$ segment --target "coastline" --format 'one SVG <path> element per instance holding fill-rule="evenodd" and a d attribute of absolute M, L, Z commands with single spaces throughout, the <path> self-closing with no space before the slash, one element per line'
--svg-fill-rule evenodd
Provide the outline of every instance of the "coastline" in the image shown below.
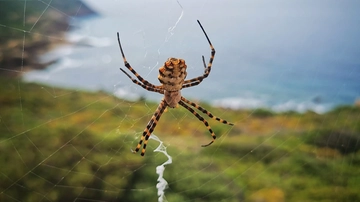
<path fill-rule="evenodd" d="M 158 96 L 145 93 L 144 91 L 135 92 L 132 88 L 132 83 L 123 81 L 118 77 L 116 68 L 111 70 L 115 76 L 110 76 L 101 68 L 93 67 L 98 62 L 102 62 L 104 68 L 110 68 L 121 63 L 118 62 L 118 52 L 110 51 L 110 46 L 115 40 L 106 36 L 94 37 L 89 37 L 80 35 L 75 37 L 66 35 L 70 30 L 78 29 L 71 20 L 86 17 L 96 15 L 95 12 L 89 12 L 85 5 L 73 5 L 74 9 L 70 10 L 65 9 L 70 5 L 67 1 L 67 7 L 59 5 L 58 1 L 53 1 L 51 5 L 59 10 L 48 9 L 46 14 L 40 19 L 45 19 L 36 23 L 36 27 L 30 32 L 18 32 L 22 35 L 15 40 L 10 37 L 7 43 L 8 51 L 2 51 L 8 56 L 0 63 L 5 64 L 0 67 L 1 75 L 9 75 L 13 77 L 19 77 L 28 82 L 36 82 L 56 87 L 80 89 L 88 91 L 95 91 L 102 90 L 119 97 L 128 99 L 140 97 L 145 97 L 152 101 L 158 101 Z M 317 113 L 324 113 L 331 110 L 337 106 L 344 105 L 352 105 L 359 102 L 356 98 L 347 99 L 345 103 L 340 99 L 335 100 L 333 94 L 322 93 L 324 89 L 317 87 L 322 91 L 308 93 L 304 93 L 297 97 L 293 93 L 289 95 L 289 88 L 285 89 L 281 87 L 286 85 L 293 79 L 287 75 L 281 77 L 272 77 L 277 83 L 270 93 L 266 93 L 269 88 L 261 89 L 258 84 L 249 89 L 249 94 L 242 92 L 221 93 L 216 97 L 205 93 L 201 94 L 198 92 L 211 92 L 202 85 L 193 90 L 187 91 L 186 96 L 195 98 L 218 107 L 236 109 L 268 109 L 276 112 L 293 111 L 300 112 L 313 111 Z M 82 49 L 69 57 L 65 56 L 67 50 L 62 52 L 56 57 L 51 57 L 46 60 L 43 56 L 59 47 L 65 46 L 65 50 L 69 44 L 79 46 L 92 46 L 104 48 L 104 58 L 95 58 L 91 56 L 100 50 L 98 48 L 90 49 L 86 59 L 87 64 L 85 66 L 92 70 L 81 78 L 80 82 L 74 75 L 80 74 L 81 70 L 77 68 L 71 69 L 78 64 L 82 64 Z M 50 68 L 45 71 L 30 71 L 33 70 L 43 70 L 53 63 L 52 67 L 65 67 L 63 63 L 66 63 L 72 72 L 68 75 L 63 74 L 59 75 L 56 69 Z M 100 22 L 103 24 L 112 23 L 112 19 L 107 18 Z M 235 83 L 237 85 L 245 86 L 254 84 L 245 82 L 241 84 Z M 97 29 L 108 31 L 105 25 Z M 212 83 L 208 83 L 210 88 L 216 88 Z M 270 73 L 276 76 L 276 68 L 273 68 L 274 72 Z M 267 85 L 273 81 L 267 82 L 260 85 Z M 273 95 L 286 95 L 281 98 Z M 156 73 L 150 78 L 156 78 Z M 309 88 L 301 89 L 306 92 Z M 331 84 L 340 86 L 341 82 L 338 84 Z M 72 31 L 70 35 L 75 35 Z M 37 75 L 32 77 L 27 75 Z M 93 20 L 98 21 L 98 18 L 94 19 Z M 65 69 L 64 73 L 69 70 Z M 260 69 L 257 71 L 265 71 Z M 217 81 L 227 83 L 220 80 Z M 344 92 L 343 88 L 340 92 Z"/>
<path fill-rule="evenodd" d="M 39 59 L 40 56 L 63 44 L 70 43 L 65 39 L 65 35 L 69 30 L 76 29 L 70 22 L 73 18 L 95 16 L 98 14 L 81 1 L 54 1 L 51 6 L 52 9 L 46 9 L 43 15 L 39 15 L 42 11 L 35 2 L 29 3 L 27 7 L 30 11 L 27 11 L 28 15 L 24 19 L 23 26 L 20 22 L 22 16 L 18 16 L 14 19 L 12 18 L 13 12 L 9 9 L 8 13 L 3 13 L 1 16 L 10 26 L 6 24 L 0 27 L 0 41 L 2 45 L 0 48 L 0 67 L 1 76 L 16 77 L 21 77 L 23 73 L 33 70 L 40 70 L 45 69 L 50 65 L 57 62 L 57 60 L 42 62 Z M 6 1 L 1 3 L 1 6 L 5 8 L 12 8 L 12 7 L 21 6 L 19 2 L 10 2 Z M 32 28 L 28 26 L 32 24 Z M 15 23 L 9 22 L 14 21 Z"/>

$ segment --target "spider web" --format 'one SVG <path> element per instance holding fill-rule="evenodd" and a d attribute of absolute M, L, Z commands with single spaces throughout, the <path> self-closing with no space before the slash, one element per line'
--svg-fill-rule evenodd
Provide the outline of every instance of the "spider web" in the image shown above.
<path fill-rule="evenodd" d="M 0 1 L 1 12 L 10 11 L 11 15 L 0 15 L 1 58 L 0 146 L 1 158 L 0 201 L 254 201 L 299 201 L 322 200 L 353 201 L 360 200 L 359 187 L 360 109 L 353 104 L 360 93 L 359 50 L 358 3 L 329 1 L 304 1 L 295 3 L 231 1 L 117 1 L 69 1 L 71 6 L 65 8 L 59 0 L 35 1 L 9 1 Z M 163 114 L 150 140 L 144 157 L 132 152 L 161 99 L 161 95 L 149 92 L 134 84 L 118 70 L 123 64 L 115 33 L 119 31 L 125 54 L 132 67 L 149 82 L 158 85 L 157 70 L 168 57 L 179 57 L 185 59 L 188 66 L 188 79 L 203 74 L 202 54 L 208 62 L 210 54 L 209 46 L 196 22 L 197 18 L 201 21 L 217 52 L 210 76 L 199 85 L 182 91 L 184 97 L 197 102 L 217 116 L 233 122 L 236 126 L 229 126 L 213 121 L 204 114 L 218 138 L 211 146 L 204 148 L 199 146 L 210 141 L 211 137 L 203 123 L 185 109 L 170 109 Z M 88 7 L 96 11 L 97 15 L 82 12 Z"/>

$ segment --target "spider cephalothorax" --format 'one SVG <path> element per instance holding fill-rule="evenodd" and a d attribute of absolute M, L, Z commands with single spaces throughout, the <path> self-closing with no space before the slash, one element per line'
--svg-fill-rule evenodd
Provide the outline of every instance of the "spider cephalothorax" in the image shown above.
<path fill-rule="evenodd" d="M 182 59 L 173 58 L 169 58 L 164 64 L 165 65 L 159 68 L 159 73 L 158 77 L 159 81 L 163 84 L 163 88 L 168 91 L 174 91 L 181 90 L 185 79 L 187 75 L 186 69 L 187 67 L 184 60 Z"/>
<path fill-rule="evenodd" d="M 167 107 L 173 108 L 180 105 L 192 113 L 201 121 L 202 121 L 212 135 L 213 139 L 210 143 L 201 146 L 205 147 L 211 145 L 217 137 L 206 120 L 195 111 L 191 106 L 197 109 L 211 118 L 225 124 L 232 125 L 234 124 L 228 122 L 213 115 L 205 109 L 193 102 L 192 102 L 181 96 L 181 89 L 186 88 L 200 84 L 210 73 L 215 54 L 215 50 L 208 37 L 200 22 L 197 21 L 205 36 L 210 46 L 211 54 L 208 65 L 206 67 L 204 56 L 202 58 L 205 69 L 203 75 L 192 79 L 186 80 L 185 79 L 187 75 L 185 60 L 176 58 L 169 58 L 159 70 L 158 78 L 161 84 L 160 86 L 155 86 L 141 77 L 131 66 L 127 61 L 124 54 L 120 41 L 119 33 L 117 33 L 120 50 L 124 61 L 124 65 L 135 75 L 138 80 L 133 78 L 124 70 L 121 67 L 120 70 L 130 78 L 132 82 L 142 87 L 147 90 L 159 93 L 164 94 L 163 98 L 151 119 L 144 130 L 141 138 L 134 152 L 135 153 L 139 151 L 143 142 L 144 142 L 141 153 L 142 157 L 145 153 L 148 140 L 151 134 L 155 128 L 162 114 Z"/>

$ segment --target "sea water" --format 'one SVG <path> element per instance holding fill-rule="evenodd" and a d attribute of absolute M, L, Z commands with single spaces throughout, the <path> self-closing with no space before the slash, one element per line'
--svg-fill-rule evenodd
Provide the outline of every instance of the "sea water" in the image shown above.
<path fill-rule="evenodd" d="M 360 29 L 357 22 L 359 16 L 349 7 L 339 8 L 327 7 L 323 8 L 323 13 L 319 14 L 308 5 L 303 8 L 308 17 L 289 5 L 288 12 L 282 13 L 271 7 L 266 11 L 255 6 L 241 15 L 229 14 L 231 21 L 221 18 L 216 20 L 203 12 L 199 17 L 216 50 L 216 54 L 210 75 L 200 85 L 182 90 L 182 94 L 189 99 L 208 102 L 221 107 L 253 109 L 258 108 L 267 108 L 276 111 L 285 111 L 292 110 L 302 112 L 310 110 L 320 113 L 325 112 L 337 106 L 353 104 L 360 96 L 360 39 Z M 179 8 L 178 4 L 171 4 L 174 13 L 164 12 L 166 18 L 151 14 L 161 11 L 161 8 L 150 8 L 133 6 L 129 9 L 138 8 L 143 14 L 135 15 L 121 7 L 121 12 L 87 19 L 73 19 L 77 28 L 68 33 L 67 39 L 71 44 L 62 46 L 43 56 L 42 60 L 58 59 L 58 62 L 43 71 L 35 71 L 25 74 L 24 80 L 40 82 L 55 86 L 96 91 L 106 91 L 122 98 L 135 100 L 142 97 L 158 102 L 162 95 L 150 92 L 132 83 L 118 68 L 125 68 L 119 49 L 115 33 L 119 32 L 126 57 L 135 70 L 153 84 L 160 85 L 157 79 L 158 69 L 169 57 L 178 57 L 186 60 L 188 67 L 188 79 L 202 75 L 204 71 L 201 56 L 204 55 L 207 63 L 210 56 L 210 47 L 196 21 L 194 11 Z M 112 9 L 107 7 L 105 13 Z M 346 12 L 340 9 L 351 9 Z"/>

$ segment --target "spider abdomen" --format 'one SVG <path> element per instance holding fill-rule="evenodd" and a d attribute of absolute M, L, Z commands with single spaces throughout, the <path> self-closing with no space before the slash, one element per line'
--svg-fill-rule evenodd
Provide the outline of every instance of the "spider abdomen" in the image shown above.
<path fill-rule="evenodd" d="M 164 99 L 167 104 L 170 108 L 174 108 L 178 106 L 178 104 L 181 99 L 181 93 L 180 89 L 179 91 L 166 91 L 165 89 L 164 94 Z"/>
<path fill-rule="evenodd" d="M 172 92 L 174 91 L 178 91 L 182 89 L 182 86 L 187 75 L 186 69 L 187 65 L 185 64 L 185 60 L 176 58 L 170 58 L 163 64 L 165 65 L 159 68 L 159 73 L 158 78 L 162 85 L 164 90 Z"/>

